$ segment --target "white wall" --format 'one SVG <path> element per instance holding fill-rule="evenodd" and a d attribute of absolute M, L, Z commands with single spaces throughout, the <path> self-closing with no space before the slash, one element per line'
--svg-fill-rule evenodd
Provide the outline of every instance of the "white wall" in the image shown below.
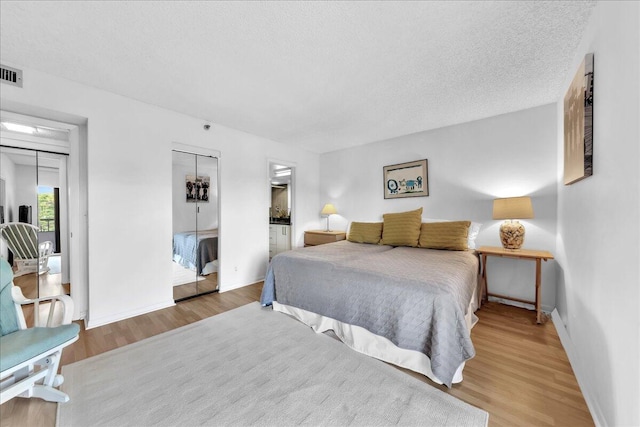
<path fill-rule="evenodd" d="M 19 206 L 25 205 L 31 207 L 31 224 L 37 225 L 37 178 L 35 166 L 31 166 L 16 164 L 15 167 L 15 204 L 14 208 L 15 212 L 14 220 L 19 221 Z M 35 155 L 33 158 L 35 164 Z"/>
<path fill-rule="evenodd" d="M 493 198 L 531 195 L 536 218 L 522 221 L 526 226 L 525 248 L 554 251 L 556 226 L 556 119 L 555 103 L 539 107 L 468 123 L 405 136 L 368 145 L 321 155 L 321 201 L 316 207 L 319 213 L 323 203 L 333 202 L 340 215 L 331 217 L 331 228 L 335 230 L 346 229 L 349 221 L 379 221 L 385 212 L 399 212 L 423 207 L 423 218 L 472 220 L 483 224 L 477 243 L 481 245 L 501 246 L 499 238 L 499 221 L 491 220 Z M 533 301 L 535 297 L 535 264 L 529 261 L 509 260 L 492 257 L 488 262 L 489 285 L 491 292 Z M 384 200 L 383 195 L 383 166 L 428 158 L 429 197 Z M 550 310 L 555 307 L 555 266 L 553 261 L 543 263 L 543 309 Z"/>
<path fill-rule="evenodd" d="M 54 169 L 48 169 L 41 168 L 37 174 L 37 179 L 38 185 L 47 186 L 54 188 L 56 187 L 60 187 L 60 182 L 59 171 Z M 36 172 L 34 166 L 33 171 L 34 175 Z"/>
<path fill-rule="evenodd" d="M 600 2 L 595 8 L 572 66 L 565 77 L 567 88 L 585 54 L 594 52 L 594 175 L 570 186 L 562 185 L 563 162 L 558 164 L 558 241 L 557 246 L 558 274 L 557 307 L 575 355 L 571 361 L 595 420 L 599 425 L 622 426 L 640 425 L 640 317 L 639 228 L 640 212 L 640 155 L 639 148 L 640 86 L 640 2 Z M 563 99 L 557 105 L 558 128 L 557 145 L 559 160 L 563 154 Z"/>
<path fill-rule="evenodd" d="M 268 260 L 268 186 L 267 155 L 297 164 L 296 199 L 297 240 L 301 241 L 304 224 L 320 221 L 314 208 L 318 203 L 319 179 L 319 155 L 311 153 L 213 123 L 210 131 L 203 130 L 204 121 L 72 82 L 14 64 L 5 64 L 23 70 L 23 88 L 3 85 L 1 98 L 3 110 L 14 111 L 13 104 L 87 118 L 88 217 L 88 307 L 88 323 L 91 327 L 139 314 L 172 304 L 171 269 L 172 211 L 171 189 L 172 141 L 220 150 L 221 193 L 220 240 L 220 289 L 224 291 L 260 280 L 264 277 Z M 239 188 L 237 183 L 240 178 L 245 185 Z"/>

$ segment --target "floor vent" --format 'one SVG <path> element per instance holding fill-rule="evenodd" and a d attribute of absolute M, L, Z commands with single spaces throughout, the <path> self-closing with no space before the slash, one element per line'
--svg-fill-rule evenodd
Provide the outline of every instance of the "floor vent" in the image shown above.
<path fill-rule="evenodd" d="M 12 68 L 4 65 L 0 65 L 0 82 L 5 83 L 19 87 L 22 87 L 23 83 L 22 78 L 22 71 L 17 69 Z"/>

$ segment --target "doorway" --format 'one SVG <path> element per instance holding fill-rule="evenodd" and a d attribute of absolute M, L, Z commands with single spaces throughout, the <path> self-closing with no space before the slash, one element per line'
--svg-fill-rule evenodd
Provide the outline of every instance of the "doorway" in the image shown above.
<path fill-rule="evenodd" d="M 294 245 L 293 239 L 294 187 L 295 168 L 293 165 L 277 161 L 269 161 L 268 167 L 269 173 L 269 198 L 270 202 L 269 213 L 269 260 L 279 253 L 290 250 Z"/>
<path fill-rule="evenodd" d="M 70 293 L 74 301 L 73 320 L 86 318 L 88 310 L 88 187 L 87 118 L 61 112 L 41 109 L 35 106 L 11 104 L 14 111 L 0 110 L 0 180 L 4 182 L 0 212 L 0 223 L 19 222 L 21 205 L 31 206 L 31 220 L 34 226 L 38 226 L 37 186 L 43 185 L 53 188 L 59 188 L 58 199 L 59 214 L 56 215 L 59 221 L 55 226 L 58 246 L 54 254 L 59 254 L 60 273 L 56 273 L 56 259 L 51 260 L 49 274 L 58 274 L 65 293 Z M 33 173 L 21 175 L 25 169 L 20 164 L 20 160 L 11 160 L 10 150 L 24 150 L 16 154 L 37 153 L 37 160 L 28 167 L 36 167 L 37 179 L 33 179 Z M 34 195 L 26 200 L 20 200 L 25 194 L 19 190 L 22 182 L 31 181 L 28 193 Z M 4 258 L 9 256 L 5 239 L 0 239 L 0 253 Z M 33 296 L 43 290 L 38 286 L 34 286 Z M 23 210 L 28 215 L 29 208 Z"/>

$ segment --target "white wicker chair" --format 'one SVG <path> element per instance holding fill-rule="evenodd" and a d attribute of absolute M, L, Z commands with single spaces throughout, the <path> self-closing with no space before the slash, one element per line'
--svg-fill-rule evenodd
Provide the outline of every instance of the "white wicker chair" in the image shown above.
<path fill-rule="evenodd" d="M 15 222 L 0 225 L 0 236 L 6 241 L 8 248 L 12 251 L 17 269 L 14 273 L 15 277 L 34 272 L 42 274 L 48 271 L 48 258 L 53 252 L 53 246 L 52 242 L 48 241 L 38 244 L 37 233 L 39 229 L 31 224 Z"/>

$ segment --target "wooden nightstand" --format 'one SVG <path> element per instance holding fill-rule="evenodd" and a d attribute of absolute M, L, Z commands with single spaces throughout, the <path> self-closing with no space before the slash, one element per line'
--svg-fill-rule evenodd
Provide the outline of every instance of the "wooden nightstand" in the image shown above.
<path fill-rule="evenodd" d="M 511 250 L 500 247 L 493 247 L 483 246 L 476 250 L 481 255 L 482 261 L 482 275 L 481 275 L 483 294 L 483 299 L 486 292 L 486 299 L 490 296 L 530 304 L 534 304 L 536 309 L 536 320 L 538 324 L 542 323 L 541 300 L 541 260 L 547 261 L 549 259 L 554 259 L 553 255 L 548 251 L 532 250 L 525 249 Z M 531 260 L 536 262 L 536 272 L 535 287 L 536 285 L 535 301 L 529 301 L 512 297 L 491 293 L 489 292 L 486 273 L 487 267 L 487 256 L 493 256 L 518 259 Z"/>
<path fill-rule="evenodd" d="M 332 231 L 314 230 L 305 231 L 304 240 L 304 246 L 314 246 L 344 240 L 346 239 L 346 232 L 342 231 Z"/>

